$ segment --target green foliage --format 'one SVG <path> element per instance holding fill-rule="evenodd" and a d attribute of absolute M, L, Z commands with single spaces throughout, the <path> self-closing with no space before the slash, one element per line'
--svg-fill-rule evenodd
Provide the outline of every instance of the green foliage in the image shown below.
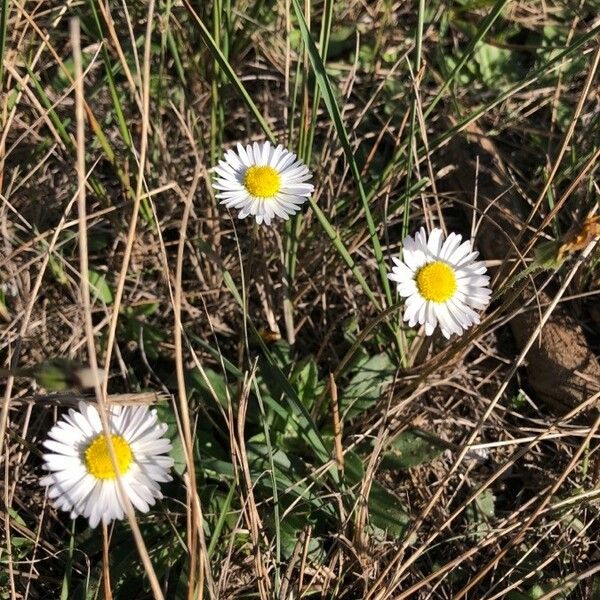
<path fill-rule="evenodd" d="M 445 450 L 445 446 L 434 438 L 416 429 L 412 429 L 403 432 L 396 437 L 391 443 L 382 460 L 382 467 L 390 469 L 398 469 L 405 470 L 418 465 L 431 461 L 437 457 Z"/>
<path fill-rule="evenodd" d="M 90 287 L 92 298 L 97 298 L 108 305 L 112 304 L 114 297 L 113 292 L 107 280 L 105 275 L 90 269 L 89 276 Z"/>
<path fill-rule="evenodd" d="M 382 398 L 382 394 L 386 386 L 391 383 L 398 367 L 392 362 L 387 353 L 381 353 L 371 357 L 365 357 L 356 367 L 355 372 L 350 381 L 344 388 L 340 396 L 340 406 L 345 418 L 354 418 L 374 406 L 376 402 Z"/>
<path fill-rule="evenodd" d="M 148 12 L 145 3 L 106 4 L 115 22 L 107 24 L 96 0 L 25 13 L 8 0 L 0 0 L 0 130 L 4 132 L 1 185 L 3 250 L 18 260 L 1 257 L 2 269 L 28 291 L 69 198 L 75 193 L 74 65 L 66 22 L 74 15 L 81 19 L 85 95 L 86 161 L 90 215 L 90 287 L 100 342 L 106 341 L 106 316 L 119 309 L 115 356 L 126 377 L 115 376 L 116 361 L 110 366 L 113 391 L 134 391 L 161 384 L 176 395 L 171 297 L 177 237 L 181 234 L 181 202 L 197 169 L 200 178 L 188 227 L 183 266 L 183 358 L 204 531 L 213 575 L 230 559 L 246 596 L 255 553 L 245 521 L 248 492 L 241 460 L 247 460 L 251 487 L 264 528 L 259 542 L 272 570 L 276 598 L 278 581 L 304 532 L 311 531 L 305 559 L 316 593 L 335 597 L 335 590 L 322 588 L 324 573 L 332 564 L 336 586 L 350 597 L 362 593 L 355 583 L 357 548 L 345 548 L 363 500 L 374 570 L 383 568 L 391 547 L 404 539 L 418 508 L 409 501 L 406 485 L 427 471 L 430 484 L 438 469 L 426 470 L 447 448 L 443 441 L 412 427 L 389 442 L 374 473 L 365 473 L 384 406 L 399 393 L 390 387 L 398 376 L 409 383 L 438 374 L 420 371 L 418 360 L 435 362 L 441 339 L 419 348 L 392 313 L 373 325 L 395 298 L 387 278 L 390 255 L 397 254 L 403 226 L 431 217 L 458 220 L 452 194 L 445 194 L 445 143 L 475 121 L 491 135 L 507 131 L 511 181 L 529 203 L 544 182 L 561 136 L 569 127 L 597 34 L 592 7 L 552 3 L 542 11 L 501 0 L 458 0 L 452 3 L 350 3 L 259 0 L 255 2 L 157 2 L 150 52 L 149 148 L 144 173 L 143 223 L 137 223 L 135 251 L 149 252 L 126 276 L 123 305 L 115 307 L 116 274 L 122 255 L 139 168 L 141 70 Z M 265 234 L 216 213 L 207 171 L 233 142 L 246 143 L 262 136 L 287 145 L 312 166 L 316 190 L 305 215 Z M 171 441 L 175 481 L 164 487 L 165 500 L 138 520 L 154 566 L 169 599 L 189 597 L 184 453 L 175 403 L 162 401 L 155 407 Z M 101 537 L 79 520 L 73 524 L 68 549 L 63 524 L 44 515 L 39 534 L 51 543 L 37 546 L 25 534 L 11 535 L 11 559 L 22 570 L 35 557 L 45 569 L 39 581 L 54 592 L 62 584 L 61 600 L 96 598 L 102 594 Z M 73 208 L 48 260 L 41 298 L 52 308 L 46 314 L 36 303 L 27 335 L 15 337 L 12 319 L 21 320 L 28 298 L 8 302 L 0 288 L 0 317 L 9 323 L 5 353 L 27 361 L 55 340 L 36 339 L 40 321 L 71 314 L 62 299 L 76 291 L 79 250 Z M 484 492 L 465 509 L 459 544 L 447 529 L 404 577 L 424 578 L 487 535 L 510 501 L 495 488 Z M 151 597 L 127 523 L 116 524 L 111 542 L 111 582 L 116 599 Z M 574 586 L 563 572 L 569 557 L 552 562 L 506 597 L 532 600 L 562 585 L 558 598 L 575 597 Z M 289 303 L 297 343 L 267 343 L 259 334 L 265 323 L 254 285 L 259 283 L 277 320 L 283 295 Z M 495 301 L 544 268 L 559 278 L 556 241 L 544 241 L 494 296 Z M 576 179 L 592 152 L 574 137 L 550 190 L 550 205 Z M 344 470 L 336 467 L 328 374 L 335 372 L 343 434 Z M 65 390 L 73 380 L 58 363 L 43 363 L 43 369 L 30 372 L 46 390 Z M 563 535 L 582 536 L 589 521 L 576 508 L 556 514 Z M 439 593 L 448 597 L 471 576 L 472 561 L 445 574 Z M 585 199 L 562 213 L 556 231 L 594 197 L 595 169 L 580 187 Z M 595 144 L 596 125 L 590 99 L 575 132 Z M 522 393 L 507 399 L 508 414 L 493 413 L 496 420 L 529 410 Z M 521 570 L 535 571 L 546 557 L 541 543 Z M 0 595 L 8 586 L 6 548 L 0 555 Z M 238 421 L 241 395 L 250 381 L 244 423 Z M 47 419 L 36 413 L 25 443 Z M 19 503 L 28 510 L 37 501 L 22 480 L 26 502 Z M 418 536 L 439 517 L 434 507 Z M 11 508 L 8 515 L 22 529 L 25 521 Z M 528 225 L 527 236 L 538 226 L 542 211 Z M 64 190 L 32 186 L 58 181 Z M 245 453 L 241 457 L 237 428 L 243 431 Z M 586 490 L 588 472 L 583 471 L 577 485 Z M 320 267 L 337 279 L 318 280 Z M 166 252 L 150 268 L 150 253 Z M 460 413 L 460 427 L 474 415 Z M 547 134 L 552 113 L 554 139 Z M 114 25 L 119 48 L 109 33 Z M 468 401 L 456 410 L 470 412 Z M 460 170 L 461 157 L 450 157 Z"/>
<path fill-rule="evenodd" d="M 395 538 L 402 538 L 407 530 L 410 520 L 407 507 L 401 499 L 377 481 L 372 481 L 367 502 L 370 525 L 375 536 L 381 538 L 387 534 Z M 363 463 L 359 455 L 353 452 L 347 452 L 345 462 L 346 476 L 349 484 L 358 488 L 361 484 L 365 475 Z"/>
<path fill-rule="evenodd" d="M 321 394 L 324 388 L 325 384 L 319 380 L 318 367 L 313 357 L 310 356 L 298 362 L 290 378 L 291 384 L 297 389 L 298 397 L 307 410 L 309 411 L 313 408 L 315 401 Z"/>
<path fill-rule="evenodd" d="M 143 350 L 147 357 L 152 360 L 157 360 L 161 354 L 160 344 L 165 340 L 165 334 L 164 330 L 150 322 L 149 317 L 156 313 L 160 306 L 155 302 L 126 307 L 120 320 L 123 339 L 143 346 Z"/>
<path fill-rule="evenodd" d="M 309 552 L 314 558 L 325 552 L 331 531 L 336 528 L 339 517 L 337 504 L 329 498 L 329 485 L 336 485 L 336 479 L 313 475 L 315 460 L 319 455 L 319 447 L 314 447 L 312 438 L 306 434 L 304 411 L 289 411 L 281 401 L 282 396 L 293 393 L 305 411 L 312 411 L 320 406 L 323 424 L 316 432 L 322 440 L 327 457 L 332 455 L 333 444 L 330 433 L 329 403 L 320 399 L 327 386 L 319 376 L 316 361 L 310 356 L 296 362 L 289 344 L 281 341 L 270 346 L 268 354 L 262 356 L 256 378 L 256 393 L 250 396 L 246 425 L 247 434 L 246 451 L 254 492 L 259 499 L 277 495 L 279 514 L 286 515 L 279 522 L 271 510 L 265 514 L 265 526 L 280 538 L 282 558 L 289 558 L 302 531 L 309 525 L 312 529 Z M 233 526 L 238 508 L 234 498 L 229 509 L 230 518 L 222 518 L 235 472 L 224 437 L 204 420 L 199 425 L 195 442 L 198 459 L 197 467 L 211 488 L 210 503 L 216 507 L 207 518 L 207 529 L 211 547 L 218 551 L 218 541 L 212 537 Z M 349 383 L 343 386 L 342 398 L 356 408 L 347 412 L 355 417 L 373 406 L 384 386 L 391 381 L 395 368 L 385 353 L 372 358 L 364 357 L 354 364 L 348 375 Z M 370 530 L 379 537 L 402 538 L 409 523 L 408 511 L 402 500 L 379 482 L 372 481 L 367 504 Z M 210 414 L 214 414 L 215 400 L 226 410 L 228 402 L 236 403 L 236 388 L 242 382 L 226 381 L 224 374 L 205 368 L 203 377 L 197 369 L 187 373 L 191 398 L 199 397 Z M 364 476 L 363 456 L 355 452 L 347 452 L 346 457 L 345 483 L 341 490 L 343 504 L 350 508 L 357 501 L 355 496 Z M 271 453 L 262 425 L 263 417 L 266 422 L 272 449 Z M 264 418 L 258 408 L 258 393 L 265 408 Z"/>
<path fill-rule="evenodd" d="M 24 536 L 12 535 L 10 542 L 10 559 L 13 564 L 13 569 L 23 561 L 26 561 L 28 556 L 35 545 L 33 539 Z M 9 557 L 5 550 L 0 556 L 0 597 L 2 600 L 11 598 L 11 593 L 2 591 L 9 589 L 9 574 L 8 569 Z M 7 517 L 26 530 L 26 523 L 16 510 L 9 507 L 7 513 Z"/>
<path fill-rule="evenodd" d="M 469 524 L 469 530 L 471 534 L 476 539 L 483 537 L 490 532 L 490 528 L 489 521 L 494 518 L 496 507 L 496 497 L 488 487 L 480 494 L 476 498 L 467 508 L 465 512 L 466 519 Z"/>

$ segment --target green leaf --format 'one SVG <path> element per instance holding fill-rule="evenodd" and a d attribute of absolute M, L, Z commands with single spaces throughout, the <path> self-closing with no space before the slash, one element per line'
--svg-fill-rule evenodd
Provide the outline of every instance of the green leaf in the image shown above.
<path fill-rule="evenodd" d="M 481 79 L 486 83 L 503 79 L 510 83 L 520 80 L 522 70 L 516 58 L 516 54 L 511 50 L 482 42 L 473 55 L 478 64 Z"/>
<path fill-rule="evenodd" d="M 406 532 L 410 522 L 410 518 L 406 506 L 398 496 L 389 491 L 382 485 L 376 481 L 372 483 L 368 501 L 368 507 L 370 520 L 373 525 L 388 532 L 388 534 L 397 537 L 403 537 Z"/>
<path fill-rule="evenodd" d="M 352 23 L 352 25 L 338 25 L 332 33 L 331 33 L 327 55 L 328 60 L 337 59 L 346 54 L 350 54 L 356 46 L 356 42 L 357 30 L 356 23 Z M 364 26 L 360 28 L 364 30 Z"/>
<path fill-rule="evenodd" d="M 90 289 L 92 296 L 101 300 L 108 305 L 112 304 L 114 297 L 112 290 L 106 280 L 106 277 L 102 274 L 94 270 L 89 270 L 89 277 Z"/>
<path fill-rule="evenodd" d="M 381 397 L 384 387 L 391 383 L 397 368 L 386 353 L 376 355 L 361 363 L 356 373 L 340 395 L 340 407 L 345 418 L 353 418 L 372 407 Z"/>
<path fill-rule="evenodd" d="M 406 506 L 402 500 L 377 481 L 372 481 L 367 503 L 370 523 L 375 527 L 382 530 L 395 537 L 402 537 L 408 528 L 410 517 Z M 354 452 L 350 451 L 345 454 L 345 472 L 347 483 L 356 486 L 360 485 L 364 476 L 364 468 L 361 458 Z"/>
<path fill-rule="evenodd" d="M 384 455 L 382 462 L 382 467 L 390 469 L 398 469 L 405 470 L 423 463 L 430 461 L 438 456 L 445 450 L 445 446 L 433 438 L 418 430 L 408 430 L 403 432 L 393 440 L 389 449 Z"/>
<path fill-rule="evenodd" d="M 186 378 L 190 386 L 189 393 L 194 392 L 198 393 L 204 401 L 212 405 L 216 397 L 220 404 L 225 408 L 227 407 L 227 401 L 228 395 L 227 388 L 227 384 L 222 374 L 207 367 L 203 367 L 204 375 L 197 368 L 189 370 L 186 374 Z"/>
<path fill-rule="evenodd" d="M 494 517 L 495 513 L 495 497 L 491 490 L 487 489 L 482 493 L 478 496 L 475 501 L 477 505 L 481 515 L 489 519 Z"/>
<path fill-rule="evenodd" d="M 256 336 L 265 358 L 261 362 L 260 373 L 274 390 L 281 390 L 281 393 L 289 408 L 293 413 L 302 436 L 322 464 L 327 463 L 331 455 L 330 451 L 326 446 L 314 421 L 300 400 L 295 390 L 260 337 Z M 337 472 L 331 468 L 330 472 L 333 479 L 337 482 Z M 258 333 L 250 321 L 251 328 L 254 334 Z"/>
<path fill-rule="evenodd" d="M 475 538 L 482 537 L 488 533 L 490 529 L 489 520 L 495 516 L 495 503 L 496 499 L 494 494 L 490 489 L 486 489 L 466 508 L 465 512 L 466 518 L 470 525 L 470 529 Z"/>
<path fill-rule="evenodd" d="M 49 259 L 49 263 L 50 269 L 55 278 L 57 282 L 64 285 L 68 283 L 68 278 L 63 267 L 62 260 L 51 254 L 50 253 Z"/>
<path fill-rule="evenodd" d="M 302 361 L 297 365 L 291 378 L 291 383 L 297 391 L 300 400 L 307 410 L 311 410 L 315 399 L 322 389 L 322 385 L 319 381 L 318 374 L 318 367 L 313 357 L 308 357 Z"/>
<path fill-rule="evenodd" d="M 293 552 L 303 529 L 309 524 L 315 525 L 315 518 L 311 519 L 309 514 L 296 513 L 292 515 L 287 515 L 280 525 L 282 552 L 284 558 L 289 559 Z M 321 539 L 312 535 L 308 544 L 307 558 L 313 561 L 323 560 L 325 553 Z M 270 515 L 268 520 L 272 521 L 272 515 Z M 269 523 L 272 527 L 275 524 Z"/>
<path fill-rule="evenodd" d="M 122 321 L 124 337 L 126 340 L 143 344 L 144 352 L 150 360 L 155 360 L 160 356 L 159 345 L 165 338 L 165 331 L 145 320 L 146 315 L 151 315 L 158 306 L 156 303 L 142 305 L 138 307 L 128 307 L 125 309 Z"/>
<path fill-rule="evenodd" d="M 318 510 L 323 517 L 336 518 L 337 512 L 335 506 L 319 488 L 322 479 L 315 479 L 317 486 L 312 480 L 311 476 L 307 476 L 306 470 L 303 463 L 292 453 L 287 454 L 279 449 L 273 451 L 272 456 L 269 456 L 267 444 L 261 443 L 261 436 L 257 435 L 248 444 L 246 449 L 251 476 L 257 487 L 263 487 L 272 493 L 271 480 L 267 475 L 273 462 L 277 487 L 280 494 L 279 501 L 284 503 L 293 499 L 301 498 L 300 506 L 305 509 L 310 506 L 312 510 Z"/>

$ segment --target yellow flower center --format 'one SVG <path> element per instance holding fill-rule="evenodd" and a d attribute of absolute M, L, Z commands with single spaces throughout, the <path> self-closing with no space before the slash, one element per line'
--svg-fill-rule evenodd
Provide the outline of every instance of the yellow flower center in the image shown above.
<path fill-rule="evenodd" d="M 98 479 L 105 480 L 111 480 L 116 479 L 116 473 L 112 463 L 106 438 L 103 434 L 99 434 L 89 445 L 86 449 L 84 455 L 88 473 Z M 120 475 L 125 474 L 129 469 L 133 461 L 133 454 L 130 446 L 122 436 L 112 434 L 111 438 Z"/>
<path fill-rule="evenodd" d="M 425 265 L 418 270 L 416 277 L 416 284 L 420 293 L 426 300 L 441 303 L 450 299 L 456 291 L 457 285 L 456 278 L 453 269 L 445 263 L 440 261 L 436 261 Z"/>
<path fill-rule="evenodd" d="M 244 177 L 244 185 L 249 193 L 255 197 L 264 198 L 272 198 L 281 190 L 281 178 L 278 172 L 272 166 L 259 166 L 255 165 L 248 168 Z"/>

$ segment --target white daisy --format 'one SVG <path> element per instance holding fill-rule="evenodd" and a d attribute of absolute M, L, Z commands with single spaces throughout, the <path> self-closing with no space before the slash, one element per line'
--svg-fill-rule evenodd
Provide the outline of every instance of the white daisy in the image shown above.
<path fill-rule="evenodd" d="M 213 185 L 222 204 L 230 208 L 240 209 L 239 218 L 244 218 L 250 215 L 254 216 L 258 224 L 264 223 L 269 226 L 275 216 L 285 220 L 291 215 L 297 213 L 313 191 L 314 186 L 308 182 L 312 177 L 312 173 L 296 156 L 279 145 L 273 148 L 269 142 L 259 144 L 255 142 L 252 146 L 248 144 L 245 148 L 239 143 L 237 147 L 237 153 L 230 149 L 226 152 L 225 157 L 213 170 L 216 174 Z"/>
<path fill-rule="evenodd" d="M 484 309 L 490 301 L 491 291 L 488 286 L 489 278 L 486 274 L 487 270 L 483 262 L 475 260 L 479 253 L 472 250 L 471 241 L 461 242 L 462 236 L 451 232 L 444 242 L 442 230 L 434 229 L 428 237 L 423 227 L 414 237 L 408 236 L 403 243 L 403 260 L 393 257 L 395 265 L 387 278 L 398 283 L 397 289 L 400 295 L 407 298 L 405 304 L 404 319 L 412 327 L 418 323 L 425 326 L 425 335 L 431 335 L 438 323 L 444 337 L 449 338 L 452 333 L 460 334 L 474 324 L 479 323 L 479 315 L 474 311 Z"/>
<path fill-rule="evenodd" d="M 100 521 L 106 524 L 115 519 L 123 519 L 125 512 L 117 485 L 116 473 L 110 457 L 107 441 L 103 431 L 99 415 L 95 407 L 84 402 L 79 402 L 79 411 L 71 409 L 52 428 L 42 445 L 51 452 L 43 454 L 44 468 L 51 472 L 40 479 L 40 484 L 48 487 L 48 498 L 55 507 L 70 512 L 71 519 L 81 515 L 88 519 L 91 527 L 96 527 Z M 169 471 L 175 462 L 167 454 L 171 449 L 171 443 L 164 436 L 167 426 L 157 421 L 156 410 L 149 410 L 147 406 L 112 406 L 107 410 L 112 442 L 124 489 L 133 505 L 142 512 L 147 512 L 156 499 L 162 498 L 159 483 L 170 481 Z"/>

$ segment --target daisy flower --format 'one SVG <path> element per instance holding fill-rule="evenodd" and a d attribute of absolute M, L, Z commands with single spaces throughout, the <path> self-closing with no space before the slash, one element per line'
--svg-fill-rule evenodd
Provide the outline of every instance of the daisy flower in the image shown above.
<path fill-rule="evenodd" d="M 312 177 L 312 173 L 296 156 L 279 145 L 273 148 L 269 142 L 259 144 L 255 142 L 252 146 L 248 145 L 244 148 L 241 144 L 237 144 L 237 153 L 230 149 L 226 152 L 225 157 L 213 170 L 216 175 L 213 185 L 222 204 L 230 208 L 239 209 L 238 217 L 242 219 L 250 215 L 254 216 L 258 224 L 270 225 L 273 218 L 278 217 L 287 221 L 289 216 L 297 213 L 313 191 L 314 186 L 308 182 Z"/>
<path fill-rule="evenodd" d="M 40 485 L 48 487 L 47 494 L 54 507 L 70 512 L 71 519 L 81 515 L 88 519 L 91 527 L 96 527 L 101 520 L 105 525 L 115 519 L 123 519 L 125 512 L 117 485 L 116 473 L 111 460 L 106 437 L 103 432 L 99 415 L 95 407 L 84 402 L 79 402 L 79 411 L 71 409 L 51 429 L 43 445 L 49 452 L 43 454 L 44 468 L 51 472 L 40 479 Z M 109 429 L 119 471 L 125 492 L 134 506 L 142 512 L 147 512 L 157 499 L 162 498 L 159 483 L 170 481 L 169 471 L 175 462 L 167 454 L 171 449 L 171 444 L 164 436 L 167 426 L 157 421 L 156 410 L 149 410 L 147 406 L 113 406 L 108 409 Z"/>
<path fill-rule="evenodd" d="M 490 300 L 489 278 L 486 274 L 487 270 L 483 262 L 476 260 L 479 253 L 472 250 L 471 242 L 467 240 L 461 243 L 462 236 L 451 232 L 444 242 L 442 230 L 434 229 L 428 237 L 423 227 L 414 237 L 407 236 L 403 243 L 403 260 L 393 257 L 395 265 L 387 277 L 398 284 L 397 288 L 400 295 L 406 298 L 404 315 L 404 319 L 412 327 L 418 323 L 425 326 L 425 335 L 431 335 L 438 324 L 446 339 L 453 333 L 460 335 L 471 326 L 479 322 L 479 316 L 476 311 L 486 308 Z"/>

